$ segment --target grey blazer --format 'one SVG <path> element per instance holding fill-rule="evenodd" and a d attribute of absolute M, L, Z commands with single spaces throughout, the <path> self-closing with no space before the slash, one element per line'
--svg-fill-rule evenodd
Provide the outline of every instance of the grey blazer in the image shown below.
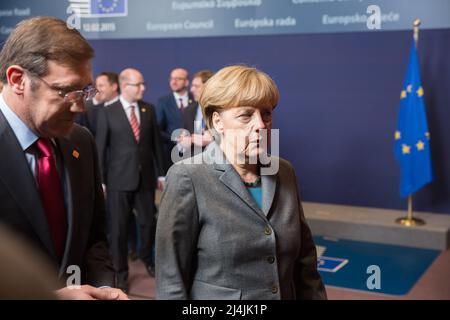
<path fill-rule="evenodd" d="M 279 158 L 279 170 L 277 174 L 262 176 L 263 204 L 261 210 L 247 190 L 234 168 L 226 161 L 220 148 L 214 141 L 201 154 L 173 165 L 168 172 L 166 188 L 161 199 L 156 235 L 156 294 L 158 299 L 293 299 L 326 299 L 326 292 L 317 268 L 316 249 L 304 216 L 298 192 L 297 182 L 293 166 L 288 162 Z M 190 164 L 202 161 L 204 164 Z"/>

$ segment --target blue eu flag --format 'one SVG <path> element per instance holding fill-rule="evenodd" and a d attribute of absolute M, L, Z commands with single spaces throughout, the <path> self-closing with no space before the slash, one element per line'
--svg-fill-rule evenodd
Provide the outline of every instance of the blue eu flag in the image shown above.
<path fill-rule="evenodd" d="M 428 128 L 425 110 L 424 99 L 424 91 L 421 85 L 419 62 L 415 43 L 413 42 L 410 52 L 408 68 L 401 93 L 400 108 L 398 119 L 397 129 L 395 133 L 395 153 L 400 165 L 401 174 L 400 189 L 400 193 L 401 197 L 406 197 L 412 194 L 428 183 L 432 181 L 432 168 L 430 150 L 430 134 Z"/>
<path fill-rule="evenodd" d="M 91 15 L 96 16 L 115 16 L 126 15 L 127 11 L 127 5 L 126 0 L 91 0 Z"/>

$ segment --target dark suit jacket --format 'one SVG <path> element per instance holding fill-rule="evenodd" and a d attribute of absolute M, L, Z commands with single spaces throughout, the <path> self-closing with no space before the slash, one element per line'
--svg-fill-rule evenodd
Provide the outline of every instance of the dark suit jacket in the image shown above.
<path fill-rule="evenodd" d="M 306 222 L 299 196 L 295 172 L 291 164 L 283 159 L 272 157 L 273 169 L 279 163 L 275 174 L 261 176 L 262 196 L 262 208 L 258 205 L 244 185 L 234 167 L 227 162 L 219 146 L 214 141 L 199 155 L 176 163 L 168 171 L 166 187 L 161 199 L 156 235 L 156 293 L 158 299 L 266 299 L 326 299 L 326 292 L 317 267 L 316 248 L 309 228 Z"/>
<path fill-rule="evenodd" d="M 154 189 L 156 185 L 157 176 L 163 175 L 162 168 L 163 163 L 162 159 L 161 142 L 159 130 L 157 123 L 153 105 L 140 101 L 138 102 L 140 117 L 140 136 L 139 143 L 136 142 L 130 123 L 120 101 L 121 100 L 101 109 L 98 114 L 97 132 L 96 141 L 98 146 L 100 162 L 102 169 L 103 182 L 107 185 L 109 189 L 121 191 L 135 191 L 138 187 L 150 189 Z"/>
<path fill-rule="evenodd" d="M 171 135 L 174 130 L 178 129 L 183 128 L 183 118 L 182 113 L 178 107 L 174 97 L 173 93 L 171 93 L 158 99 L 156 110 L 156 114 L 158 122 L 161 132 L 161 136 L 164 143 L 171 143 Z M 188 105 L 192 103 L 193 97 L 189 92 L 189 101 Z"/>
<path fill-rule="evenodd" d="M 183 121 L 183 128 L 189 131 L 190 134 L 193 134 L 195 128 L 194 123 L 197 112 L 199 106 L 197 102 L 193 102 L 186 108 L 182 115 Z"/>
<path fill-rule="evenodd" d="M 55 139 L 58 151 L 64 165 L 62 180 L 66 188 L 66 198 L 68 218 L 68 230 L 65 251 L 61 262 L 56 258 L 49 231 L 46 217 L 35 181 L 26 159 L 25 155 L 14 133 L 0 111 L 0 154 L 5 155 L 5 159 L 0 162 L 0 222 L 4 223 L 24 236 L 52 261 L 58 270 L 61 281 L 72 273 L 66 274 L 68 265 L 78 265 L 81 269 L 81 279 L 83 284 L 114 286 L 114 273 L 104 230 L 105 226 L 105 217 L 104 200 L 101 185 L 96 146 L 91 134 L 85 129 L 75 124 L 74 130 L 69 138 L 59 138 Z"/>
<path fill-rule="evenodd" d="M 193 102 L 187 107 L 183 113 L 183 128 L 187 130 L 188 130 L 191 135 L 195 133 L 199 134 L 202 132 L 195 132 L 195 124 L 194 124 L 197 113 L 199 106 L 198 102 Z M 183 156 L 183 158 L 185 158 L 190 157 L 202 152 L 205 148 L 206 147 L 201 147 L 193 145 L 192 143 L 190 150 L 190 152 L 186 152 Z"/>
<path fill-rule="evenodd" d="M 163 144 L 164 174 L 167 172 L 168 168 L 172 165 L 172 161 L 171 154 L 173 149 L 177 144 L 171 140 L 172 133 L 177 129 L 183 129 L 183 117 L 182 113 L 178 107 L 175 99 L 173 93 L 171 93 L 158 99 L 157 103 L 156 112 L 157 119 L 161 132 L 161 136 Z M 189 92 L 189 98 L 188 105 L 194 101 L 192 96 Z"/>
<path fill-rule="evenodd" d="M 91 132 L 94 137 L 96 136 L 97 118 L 98 111 L 102 108 L 103 108 L 103 103 L 96 105 L 93 104 L 92 100 L 89 100 L 86 104 L 86 112 L 81 114 L 76 117 L 75 122 L 82 126 L 84 126 L 89 129 L 90 133 Z"/>

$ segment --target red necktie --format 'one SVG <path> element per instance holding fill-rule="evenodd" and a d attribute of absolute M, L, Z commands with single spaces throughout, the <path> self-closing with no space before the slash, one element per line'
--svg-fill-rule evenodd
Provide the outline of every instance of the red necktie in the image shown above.
<path fill-rule="evenodd" d="M 46 213 L 49 229 L 57 257 L 61 258 L 63 254 L 67 230 L 67 220 L 62 187 L 61 181 L 57 169 L 51 146 L 51 141 L 47 138 L 39 138 L 36 143 L 39 154 L 37 163 L 38 165 L 37 179 L 41 198 L 45 213 Z"/>
<path fill-rule="evenodd" d="M 134 110 L 134 106 L 130 106 L 131 109 L 130 122 L 136 141 L 139 142 L 140 133 L 139 124 Z"/>

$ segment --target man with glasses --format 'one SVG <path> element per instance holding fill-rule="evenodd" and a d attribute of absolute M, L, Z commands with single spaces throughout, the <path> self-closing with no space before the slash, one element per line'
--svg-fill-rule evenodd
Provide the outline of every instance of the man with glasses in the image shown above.
<path fill-rule="evenodd" d="M 171 93 L 158 99 L 156 111 L 157 113 L 158 124 L 160 128 L 165 150 L 166 162 L 165 170 L 168 170 L 172 163 L 171 156 L 172 149 L 176 146 L 178 136 L 172 139 L 172 133 L 177 129 L 183 128 L 183 113 L 188 106 L 194 102 L 193 97 L 189 91 L 189 79 L 188 70 L 181 68 L 176 68 L 170 72 L 169 84 L 172 91 Z M 181 148 L 179 151 L 182 152 Z"/>
<path fill-rule="evenodd" d="M 154 199 L 158 176 L 162 175 L 162 156 L 160 136 L 153 105 L 142 101 L 145 90 L 145 83 L 142 74 L 136 69 L 129 68 L 122 71 L 119 76 L 121 94 L 118 101 L 100 110 L 98 115 L 97 132 L 96 139 L 99 151 L 99 157 L 102 170 L 103 181 L 106 187 L 106 194 L 111 224 L 111 245 L 114 267 L 117 274 L 117 286 L 126 292 L 128 291 L 128 237 L 130 220 L 134 208 L 137 214 L 136 218 L 139 228 L 140 248 L 139 256 L 146 266 L 147 272 L 154 277 L 154 263 L 152 253 L 155 234 L 155 212 Z"/>
<path fill-rule="evenodd" d="M 96 89 L 92 86 L 91 63 L 94 53 L 92 48 L 77 30 L 68 28 L 64 21 L 51 17 L 36 17 L 19 23 L 7 39 L 0 54 L 0 80 L 5 86 L 0 98 L 0 154 L 4 157 L 0 164 L 0 221 L 10 227 L 32 244 L 50 260 L 57 271 L 62 288 L 55 292 L 62 299 L 128 299 L 121 290 L 114 289 L 114 275 L 105 234 L 105 211 L 95 142 L 87 130 L 73 123 L 75 116 L 85 110 L 85 101 L 91 99 L 96 93 Z M 65 285 L 77 285 L 70 288 Z"/>

